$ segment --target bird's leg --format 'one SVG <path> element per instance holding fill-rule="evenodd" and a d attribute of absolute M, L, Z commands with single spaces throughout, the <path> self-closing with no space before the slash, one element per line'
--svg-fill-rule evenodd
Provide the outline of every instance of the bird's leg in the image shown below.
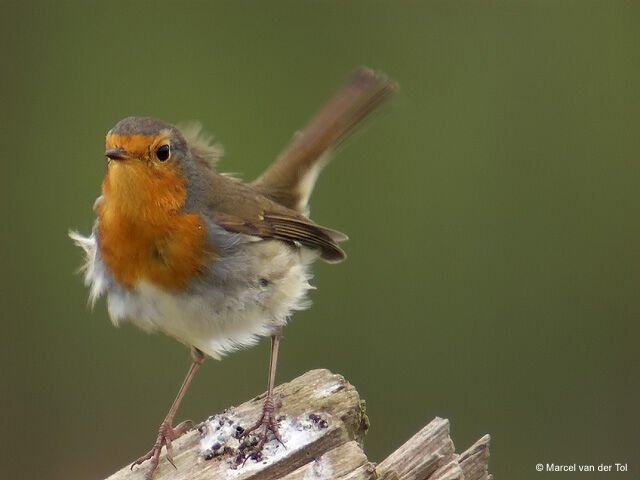
<path fill-rule="evenodd" d="M 163 446 L 166 446 L 166 456 L 168 461 L 176 468 L 172 457 L 172 441 L 176 439 L 186 432 L 191 427 L 191 421 L 186 421 L 181 423 L 174 428 L 172 423 L 177 410 L 195 374 L 199 367 L 205 359 L 204 353 L 194 347 L 192 351 L 193 362 L 169 411 L 160 426 L 155 444 L 149 452 L 135 461 L 131 466 L 131 470 L 135 466 L 141 464 L 151 458 L 150 467 L 145 476 L 145 480 L 151 480 L 156 469 L 159 463 L 160 454 Z"/>
<path fill-rule="evenodd" d="M 272 392 L 275 380 L 278 355 L 279 343 L 282 332 L 280 327 L 275 334 L 271 338 L 271 350 L 267 394 L 263 405 L 262 414 L 257 423 L 244 431 L 242 436 L 246 436 L 261 427 L 265 427 L 260 435 L 259 443 L 256 446 L 256 452 L 260 452 L 264 446 L 269 431 L 271 431 L 276 439 L 284 446 L 284 444 L 279 433 L 275 417 L 275 407 Z"/>

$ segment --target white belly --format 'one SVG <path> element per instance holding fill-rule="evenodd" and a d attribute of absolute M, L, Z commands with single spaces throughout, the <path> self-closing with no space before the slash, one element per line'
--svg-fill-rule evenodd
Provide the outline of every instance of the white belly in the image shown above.
<path fill-rule="evenodd" d="M 255 344 L 261 336 L 269 336 L 286 323 L 292 312 L 308 307 L 306 296 L 309 289 L 309 265 L 318 255 L 304 248 L 297 249 L 276 240 L 248 242 L 234 255 L 216 262 L 208 274 L 193 282 L 188 290 L 181 292 L 167 291 L 145 282 L 139 282 L 133 290 L 127 290 L 116 284 L 101 261 L 94 236 L 84 237 L 74 234 L 71 238 L 88 253 L 84 280 L 91 288 L 91 302 L 106 292 L 109 315 L 115 325 L 127 319 L 145 331 L 159 331 L 175 338 L 188 346 L 194 346 L 213 358 L 218 358 L 231 351 Z"/>

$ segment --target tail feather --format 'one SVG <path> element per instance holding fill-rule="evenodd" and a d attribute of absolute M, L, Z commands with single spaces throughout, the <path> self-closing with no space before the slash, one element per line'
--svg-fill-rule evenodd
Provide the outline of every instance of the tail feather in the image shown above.
<path fill-rule="evenodd" d="M 330 158 L 331 150 L 343 140 L 350 132 L 394 91 L 396 85 L 382 74 L 363 67 L 359 69 L 341 89 L 336 93 L 322 110 L 316 115 L 302 132 L 296 135 L 289 145 L 276 160 L 252 185 L 260 193 L 285 206 L 301 212 L 306 212 L 309 198 L 318 175 Z"/>

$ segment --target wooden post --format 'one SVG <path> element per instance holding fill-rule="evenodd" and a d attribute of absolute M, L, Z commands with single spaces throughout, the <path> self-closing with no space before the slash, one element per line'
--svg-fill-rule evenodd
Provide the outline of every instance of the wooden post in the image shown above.
<path fill-rule="evenodd" d="M 369 424 L 357 390 L 342 377 L 325 370 L 312 370 L 288 383 L 278 386 L 274 391 L 276 400 L 280 433 L 285 446 L 272 439 L 266 443 L 261 455 L 252 454 L 251 446 L 257 441 L 257 437 L 239 438 L 243 427 L 253 424 L 261 414 L 263 395 L 211 417 L 173 443 L 175 470 L 166 459 L 163 451 L 154 480 L 196 480 L 232 478 L 236 480 L 327 480 L 337 478 L 347 480 L 491 480 L 487 471 L 489 436 L 484 436 L 461 454 L 456 454 L 449 433 L 449 423 L 447 419 L 435 418 L 388 457 L 377 465 L 368 460 L 362 449 L 362 442 Z M 108 480 L 142 480 L 148 467 L 146 462 L 132 471 L 128 466 L 110 476 Z"/>

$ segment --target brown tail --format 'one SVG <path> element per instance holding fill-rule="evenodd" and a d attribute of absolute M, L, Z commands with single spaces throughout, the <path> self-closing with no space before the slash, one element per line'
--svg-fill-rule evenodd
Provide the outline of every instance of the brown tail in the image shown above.
<path fill-rule="evenodd" d="M 382 74 L 363 67 L 358 70 L 350 79 L 331 99 L 327 104 L 311 121 L 301 133 L 297 134 L 289 145 L 266 171 L 250 185 L 269 198 L 287 207 L 305 213 L 308 201 L 319 172 L 328 160 L 330 151 L 346 137 L 354 128 L 359 123 L 388 97 L 395 90 L 395 84 Z"/>

